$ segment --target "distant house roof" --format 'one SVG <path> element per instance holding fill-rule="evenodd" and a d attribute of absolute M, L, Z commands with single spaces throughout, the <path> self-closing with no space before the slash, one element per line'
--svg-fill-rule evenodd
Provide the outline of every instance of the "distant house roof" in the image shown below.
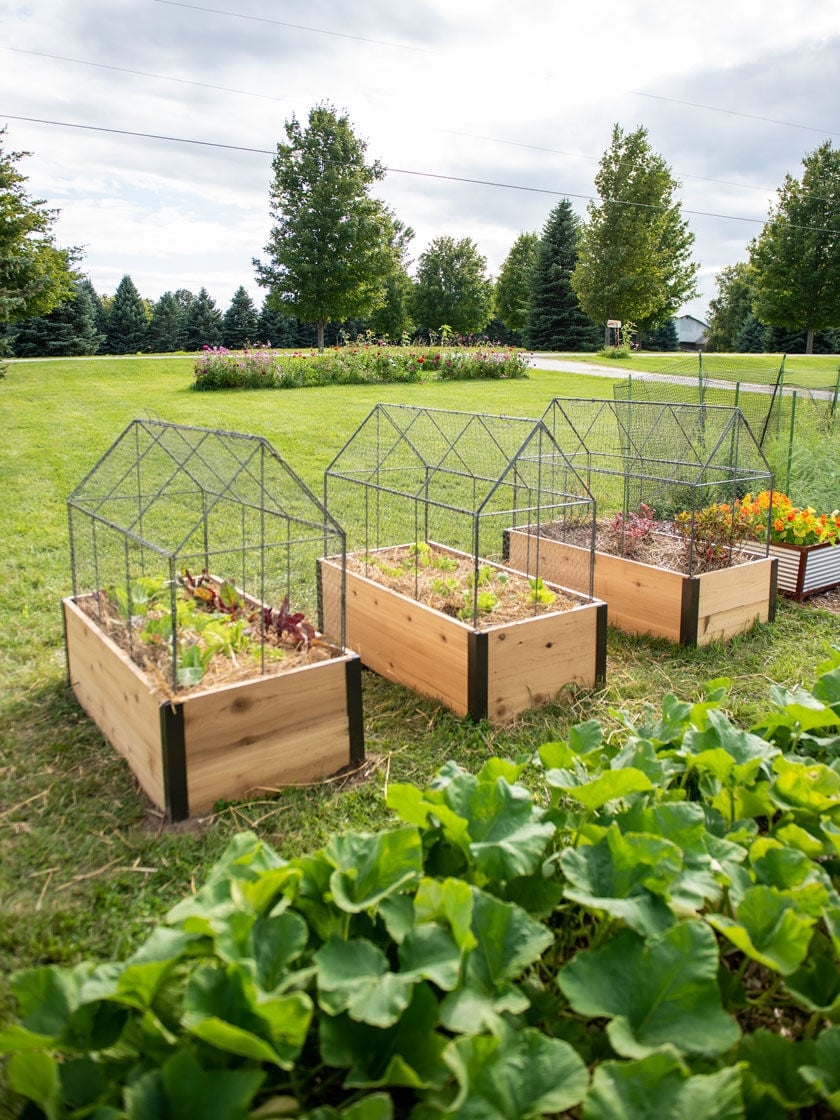
<path fill-rule="evenodd" d="M 692 344 L 696 345 L 704 343 L 709 328 L 708 324 L 690 315 L 683 315 L 676 318 L 677 333 L 680 344 Z"/>

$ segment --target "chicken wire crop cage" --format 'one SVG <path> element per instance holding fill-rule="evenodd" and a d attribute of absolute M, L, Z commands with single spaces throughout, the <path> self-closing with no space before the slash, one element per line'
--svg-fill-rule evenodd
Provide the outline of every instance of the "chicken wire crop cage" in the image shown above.
<path fill-rule="evenodd" d="M 243 796 L 251 788 L 325 775 L 361 757 L 360 662 L 346 646 L 342 581 L 329 589 L 334 601 L 325 604 L 318 581 L 318 557 L 329 551 L 341 566 L 345 551 L 345 532 L 266 439 L 253 435 L 151 420 L 135 420 L 123 431 L 71 494 L 68 507 L 73 596 L 64 600 L 69 676 L 78 700 L 132 766 L 146 792 L 174 819 L 208 808 L 217 799 Z M 330 619 L 329 630 L 320 625 L 325 613 Z"/>
<path fill-rule="evenodd" d="M 507 563 L 506 540 L 511 526 L 540 525 L 571 517 L 594 533 L 594 502 L 576 470 L 543 422 L 529 419 L 380 403 L 371 411 L 325 471 L 324 504 L 347 531 L 347 640 L 370 668 L 447 703 L 455 712 L 502 721 L 543 701 L 572 679 L 589 683 L 604 676 L 604 612 L 592 595 L 593 554 L 580 550 L 574 589 L 548 586 L 541 575 L 539 549 L 529 559 L 529 571 L 516 571 Z M 577 655 L 559 639 L 546 637 L 551 656 L 527 655 L 519 668 L 488 665 L 488 651 L 503 647 L 512 658 L 519 642 L 530 641 L 523 624 L 557 619 L 563 613 L 588 632 Z M 322 566 L 322 586 L 332 583 L 329 556 Z M 592 607 L 591 618 L 580 618 L 586 606 Z"/>
<path fill-rule="evenodd" d="M 771 562 L 767 560 L 770 524 L 748 528 L 734 512 L 744 495 L 773 489 L 772 471 L 739 408 L 646 400 L 554 399 L 541 418 L 597 502 L 595 593 L 608 601 L 611 621 L 635 632 L 648 632 L 690 644 L 738 632 L 756 620 L 772 617 L 775 594 Z M 528 536 L 541 535 L 544 571 L 557 580 L 576 567 L 575 548 L 588 541 L 589 524 L 580 529 L 566 516 L 551 525 L 530 528 Z M 717 589 L 719 602 L 701 604 L 701 580 Z M 517 559 L 525 545 L 521 539 L 512 543 L 512 556 Z M 674 584 L 674 603 L 663 597 L 663 587 Z M 727 578 L 722 571 L 737 568 L 738 574 Z"/>

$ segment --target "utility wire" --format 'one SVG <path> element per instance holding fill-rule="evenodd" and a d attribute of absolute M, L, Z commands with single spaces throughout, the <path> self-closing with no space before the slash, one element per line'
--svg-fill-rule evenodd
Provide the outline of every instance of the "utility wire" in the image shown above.
<path fill-rule="evenodd" d="M 795 122 L 786 121 L 768 117 L 740 112 L 734 110 L 710 106 L 660 95 L 635 90 L 631 90 L 630 93 L 636 96 L 663 101 L 683 106 L 759 121 L 766 123 L 816 132 L 825 135 L 839 136 L 840 132 Z"/>
<path fill-rule="evenodd" d="M 45 52 L 7 46 L 1 49 L 15 52 L 89 67 L 109 70 L 139 76 L 146 77 L 225 92 L 275 101 L 281 101 L 286 99 L 265 94 L 185 79 L 177 77 L 131 69 L 124 67 L 72 58 L 51 54 Z"/>
<path fill-rule="evenodd" d="M 517 184 L 394 167 L 383 165 L 385 171 L 395 174 L 533 193 L 598 202 L 618 204 L 639 209 L 663 210 L 667 208 L 651 204 L 619 199 L 605 198 L 595 195 Z M 275 155 L 277 150 L 266 149 L 128 130 L 1 113 L 0 117 L 56 127 L 69 128 L 191 145 L 265 155 Z M 680 207 L 682 213 L 702 217 L 745 222 L 764 226 L 766 220 L 722 213 L 696 210 Z M 817 232 L 839 234 L 840 230 L 817 226 L 797 226 L 793 228 Z"/>
<path fill-rule="evenodd" d="M 377 45 L 424 54 L 435 54 L 435 52 L 405 44 L 385 41 L 344 32 L 292 23 L 275 19 L 182 2 L 182 0 L 154 0 L 154 2 L 197 11 L 223 15 L 235 18 L 284 27 L 306 32 L 331 36 Z"/>

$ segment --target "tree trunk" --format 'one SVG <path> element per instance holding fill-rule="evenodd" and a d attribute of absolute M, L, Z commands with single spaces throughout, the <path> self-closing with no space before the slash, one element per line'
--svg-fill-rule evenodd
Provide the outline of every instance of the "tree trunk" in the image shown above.
<path fill-rule="evenodd" d="M 811 355 L 813 352 L 814 328 L 810 326 L 806 328 L 806 338 L 805 353 Z"/>
<path fill-rule="evenodd" d="M 317 344 L 318 352 L 322 353 L 324 349 L 324 333 L 326 320 L 320 319 L 316 321 L 317 335 Z"/>

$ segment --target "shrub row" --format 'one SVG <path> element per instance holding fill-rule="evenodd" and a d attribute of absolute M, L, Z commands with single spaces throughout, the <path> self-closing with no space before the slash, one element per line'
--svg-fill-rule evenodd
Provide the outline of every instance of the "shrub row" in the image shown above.
<path fill-rule="evenodd" d="M 301 388 L 325 385 L 411 383 L 433 380 L 511 379 L 527 377 L 527 354 L 507 348 L 408 349 L 382 346 L 342 346 L 318 354 L 297 352 L 291 355 L 268 349 L 256 349 L 239 352 L 207 347 L 195 363 L 193 389 L 201 391 L 221 389 Z"/>

